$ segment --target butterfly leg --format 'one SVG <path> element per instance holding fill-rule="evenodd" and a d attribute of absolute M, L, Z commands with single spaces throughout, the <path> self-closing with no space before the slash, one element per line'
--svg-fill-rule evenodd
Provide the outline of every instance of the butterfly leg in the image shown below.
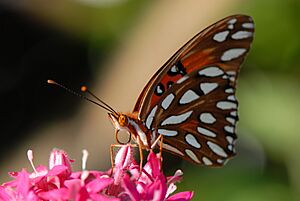
<path fill-rule="evenodd" d="M 163 142 L 163 135 L 160 135 L 160 152 L 161 162 L 162 160 L 162 156 Z"/>
<path fill-rule="evenodd" d="M 155 140 L 151 146 L 151 150 L 152 148 L 153 150 L 158 143 L 160 139 L 161 141 L 162 135 L 159 135 L 159 137 Z"/>
<path fill-rule="evenodd" d="M 151 146 L 151 150 L 152 148 L 153 150 L 158 143 L 159 141 L 159 149 L 160 151 L 159 152 L 161 160 L 161 164 L 160 164 L 162 168 L 162 155 L 163 141 L 163 135 L 160 134 L 158 138 L 155 140 Z"/>
<path fill-rule="evenodd" d="M 139 136 L 137 136 L 137 143 L 139 148 L 140 160 L 140 171 L 139 169 L 140 177 L 142 173 L 143 159 L 142 144 L 141 140 Z"/>
<path fill-rule="evenodd" d="M 161 158 L 160 163 L 161 171 L 162 169 L 162 164 L 163 160 L 162 155 L 163 141 L 163 135 L 160 135 L 160 160 Z"/>

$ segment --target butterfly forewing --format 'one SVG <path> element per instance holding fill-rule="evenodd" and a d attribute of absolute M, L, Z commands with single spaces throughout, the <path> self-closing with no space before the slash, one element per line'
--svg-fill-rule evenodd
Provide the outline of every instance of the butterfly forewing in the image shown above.
<path fill-rule="evenodd" d="M 164 135 L 163 147 L 164 149 L 180 156 L 189 161 L 199 164 L 219 166 L 235 154 L 234 144 L 236 139 L 235 126 L 238 119 L 237 114 L 237 102 L 235 96 L 235 89 L 236 81 L 240 66 L 249 50 L 253 38 L 254 26 L 252 19 L 248 16 L 242 15 L 234 15 L 226 18 L 210 26 L 198 34 L 187 43 L 168 60 L 156 73 L 150 80 L 139 97 L 134 109 L 137 114 L 139 119 L 145 123 L 146 128 L 152 131 L 152 137 L 156 138 L 160 134 Z"/>
<path fill-rule="evenodd" d="M 137 101 L 133 111 L 138 113 L 139 119 L 143 121 L 154 106 L 159 100 L 161 95 L 166 92 L 171 85 L 186 74 L 207 65 L 213 64 L 217 64 L 229 74 L 231 78 L 232 86 L 234 86 L 239 67 L 243 61 L 246 54 L 249 51 L 250 45 L 253 39 L 254 25 L 251 17 L 243 15 L 234 15 L 225 18 L 207 28 L 196 35 L 173 55 L 152 77 L 144 88 Z M 237 54 L 238 56 L 234 58 Z"/>

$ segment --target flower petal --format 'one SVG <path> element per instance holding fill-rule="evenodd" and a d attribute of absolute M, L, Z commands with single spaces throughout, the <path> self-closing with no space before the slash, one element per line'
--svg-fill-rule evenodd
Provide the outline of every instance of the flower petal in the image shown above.
<path fill-rule="evenodd" d="M 181 181 L 183 173 L 181 170 L 177 170 L 174 175 L 174 176 L 169 177 L 167 178 L 167 182 L 168 184 L 175 183 Z"/>
<path fill-rule="evenodd" d="M 50 200 L 57 201 L 64 200 L 68 200 L 70 199 L 68 190 L 65 188 L 59 188 L 61 189 L 56 189 L 45 192 L 42 192 L 38 194 L 40 198 L 44 199 L 45 200 Z"/>
<path fill-rule="evenodd" d="M 166 197 L 169 197 L 169 195 L 176 191 L 177 187 L 174 183 L 171 183 L 168 187 L 166 195 Z"/>
<path fill-rule="evenodd" d="M 135 185 L 130 179 L 127 175 L 123 178 L 123 186 L 127 194 L 128 194 L 132 201 L 140 201 L 141 199 L 140 195 L 137 190 Z"/>
<path fill-rule="evenodd" d="M 16 188 L 17 192 L 23 196 L 25 198 L 26 198 L 29 191 L 30 185 L 29 175 L 27 171 L 24 169 L 20 172 L 19 173 L 17 179 L 18 183 Z"/>
<path fill-rule="evenodd" d="M 112 198 L 99 194 L 91 194 L 90 196 L 93 201 L 122 201 L 118 198 Z"/>
<path fill-rule="evenodd" d="M 93 193 L 97 193 L 102 190 L 108 186 L 113 183 L 113 179 L 111 178 L 97 178 L 87 184 L 86 187 L 88 192 Z"/>
<path fill-rule="evenodd" d="M 0 200 L 5 201 L 11 201 L 12 199 L 10 195 L 5 191 L 4 187 L 0 186 Z"/>
<path fill-rule="evenodd" d="M 51 169 L 49 170 L 48 175 L 49 176 L 56 176 L 62 173 L 66 173 L 66 170 L 68 170 L 68 167 L 63 165 L 58 165 L 56 166 L 55 166 Z"/>
<path fill-rule="evenodd" d="M 148 156 L 148 162 L 150 165 L 152 176 L 155 178 L 159 176 L 160 174 L 161 176 L 161 166 L 160 168 L 161 163 L 160 158 L 159 159 L 153 151 L 150 151 L 149 155 Z"/>
<path fill-rule="evenodd" d="M 193 192 L 191 191 L 186 191 L 184 192 L 180 192 L 169 197 L 166 201 L 187 201 L 191 200 L 193 196 Z"/>
<path fill-rule="evenodd" d="M 55 166 L 59 165 L 63 165 L 67 167 L 71 173 L 71 162 L 69 158 L 68 157 L 68 156 L 63 150 L 53 149 L 50 155 L 49 164 L 49 169 L 51 169 Z"/>
<path fill-rule="evenodd" d="M 133 158 L 133 154 L 132 147 L 129 145 L 125 145 L 121 147 L 117 154 L 115 158 L 115 166 L 118 167 L 126 168 L 129 167 L 132 162 Z"/>
<path fill-rule="evenodd" d="M 147 199 L 149 200 L 153 200 L 158 201 L 165 200 L 166 196 L 167 189 L 166 180 L 163 174 L 161 174 L 154 182 L 148 185 L 147 190 Z"/>
<path fill-rule="evenodd" d="M 64 184 L 67 188 L 69 191 L 69 199 L 71 200 L 75 200 L 76 196 L 79 191 L 81 187 L 81 180 L 79 179 L 73 179 L 69 180 L 66 180 L 64 183 Z"/>

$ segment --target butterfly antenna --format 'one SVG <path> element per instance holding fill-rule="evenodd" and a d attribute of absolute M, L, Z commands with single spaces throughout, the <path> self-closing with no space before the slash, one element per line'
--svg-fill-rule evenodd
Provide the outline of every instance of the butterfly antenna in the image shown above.
<path fill-rule="evenodd" d="M 112 111 L 113 111 L 113 113 L 117 114 L 117 113 L 113 108 L 98 97 L 87 88 L 87 86 L 82 86 L 81 89 L 82 92 L 85 92 L 89 94 L 101 103 L 105 105 L 107 107 Z"/>
<path fill-rule="evenodd" d="M 47 80 L 48 85 L 49 84 L 52 84 L 60 87 L 70 93 L 83 99 L 95 104 L 104 109 L 112 113 L 117 113 L 109 107 L 106 107 L 97 102 L 92 100 L 87 97 L 80 94 L 70 89 L 63 85 L 52 80 Z"/>

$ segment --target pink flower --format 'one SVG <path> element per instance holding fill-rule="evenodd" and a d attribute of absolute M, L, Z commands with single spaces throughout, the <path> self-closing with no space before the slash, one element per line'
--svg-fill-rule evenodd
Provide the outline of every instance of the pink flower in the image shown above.
<path fill-rule="evenodd" d="M 69 200 L 80 201 L 125 201 L 129 200 L 136 201 L 147 200 L 162 201 L 187 201 L 192 199 L 193 192 L 182 192 L 171 195 L 176 189 L 175 183 L 181 180 L 182 173 L 179 169 L 172 177 L 166 177 L 163 173 L 161 169 L 160 157 L 152 152 L 148 155 L 148 159 L 146 164 L 140 173 L 139 165 L 134 161 L 132 147 L 127 144 L 120 149 L 115 158 L 114 168 L 106 172 L 96 171 L 90 171 L 86 170 L 87 151 L 84 151 L 83 162 L 83 170 L 78 172 L 72 172 L 71 164 L 74 160 L 70 160 L 65 152 L 61 150 L 53 150 L 50 155 L 49 168 L 42 166 L 35 168 L 33 161 L 33 154 L 30 149 L 27 155 L 33 169 L 32 174 L 23 169 L 19 172 L 13 172 L 9 174 L 13 177 L 12 181 L 5 183 L 0 186 L 0 200 L 7 201 L 41 201 L 45 200 L 58 201 L 65 201 Z"/>

